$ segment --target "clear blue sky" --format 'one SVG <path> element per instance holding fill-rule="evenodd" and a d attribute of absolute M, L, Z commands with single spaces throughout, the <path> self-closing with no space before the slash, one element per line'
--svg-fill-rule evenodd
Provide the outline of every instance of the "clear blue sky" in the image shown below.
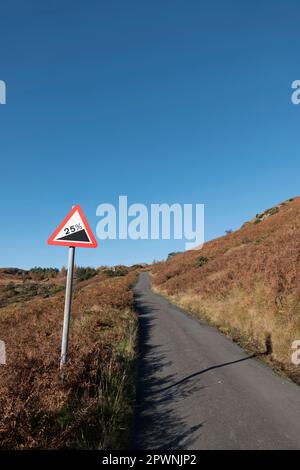
<path fill-rule="evenodd" d="M 48 247 L 45 241 L 74 203 L 81 204 L 92 226 L 96 228 L 96 206 L 103 202 L 116 203 L 119 194 L 128 195 L 130 202 L 204 203 L 206 208 L 206 240 L 222 235 L 227 228 L 235 229 L 257 212 L 299 193 L 300 153 L 300 108 L 291 104 L 291 81 L 300 79 L 299 56 L 300 30 L 299 25 L 300 1 L 253 0 L 185 1 L 171 0 L 137 1 L 3 0 L 0 7 L 1 29 L 0 79 L 7 82 L 7 105 L 0 106 L 1 204 L 1 224 L 0 265 L 27 267 L 38 265 L 62 266 L 67 260 L 66 248 Z M 138 262 L 164 258 L 170 251 L 183 249 L 185 242 L 177 241 L 101 241 L 97 250 L 78 250 L 76 263 L 94 265 Z"/>

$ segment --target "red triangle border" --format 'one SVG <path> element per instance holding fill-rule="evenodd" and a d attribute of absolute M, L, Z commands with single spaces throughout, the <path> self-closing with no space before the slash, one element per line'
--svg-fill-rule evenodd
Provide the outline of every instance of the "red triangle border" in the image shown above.
<path fill-rule="evenodd" d="M 92 248 L 96 248 L 98 245 L 97 241 L 80 206 L 81 205 L 75 205 L 70 212 L 60 224 L 57 228 L 48 239 L 48 245 L 65 246 L 71 247 Z M 84 224 L 89 237 L 92 243 L 77 242 L 65 241 L 56 241 L 54 240 L 57 235 L 64 226 L 77 210 Z"/>

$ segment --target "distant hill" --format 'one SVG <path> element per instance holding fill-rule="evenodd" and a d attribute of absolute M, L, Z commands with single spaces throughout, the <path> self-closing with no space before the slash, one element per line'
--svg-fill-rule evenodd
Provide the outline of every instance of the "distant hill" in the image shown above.
<path fill-rule="evenodd" d="M 13 278 L 19 279 L 17 278 L 22 278 L 22 276 L 26 274 L 26 271 L 18 268 L 0 268 L 0 280 L 9 280 Z"/>
<path fill-rule="evenodd" d="M 280 367 L 284 367 L 288 374 L 298 380 L 299 371 L 291 364 L 291 345 L 294 340 L 300 339 L 300 198 L 296 196 L 256 215 L 238 230 L 206 243 L 201 250 L 196 250 L 174 255 L 166 261 L 153 265 L 154 285 L 157 290 L 170 297 L 172 301 L 217 326 L 224 332 L 256 352 L 265 350 L 266 338 L 271 339 L 273 350 L 272 361 Z"/>

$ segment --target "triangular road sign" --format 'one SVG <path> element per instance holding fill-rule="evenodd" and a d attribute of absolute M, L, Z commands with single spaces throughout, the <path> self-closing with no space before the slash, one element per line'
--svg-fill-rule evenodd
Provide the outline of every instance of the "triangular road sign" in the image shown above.
<path fill-rule="evenodd" d="M 98 244 L 85 217 L 81 208 L 79 205 L 76 205 L 61 223 L 48 240 L 48 244 L 52 245 L 56 245 L 73 247 L 77 247 L 96 248 Z"/>

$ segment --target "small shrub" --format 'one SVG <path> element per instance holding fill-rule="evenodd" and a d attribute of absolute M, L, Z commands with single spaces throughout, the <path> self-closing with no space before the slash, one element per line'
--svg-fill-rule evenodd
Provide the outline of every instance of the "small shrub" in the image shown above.
<path fill-rule="evenodd" d="M 204 256 L 201 256 L 197 258 L 195 264 L 196 267 L 201 267 L 205 265 L 208 261 L 208 258 Z"/>
<path fill-rule="evenodd" d="M 241 241 L 243 243 L 241 244 L 246 244 L 251 242 L 252 241 L 248 238 L 250 237 L 244 236 Z"/>
<path fill-rule="evenodd" d="M 183 253 L 180 251 L 176 251 L 178 252 L 172 252 L 168 254 L 167 260 L 171 259 L 172 258 L 178 254 Z"/>
<path fill-rule="evenodd" d="M 31 279 L 37 281 L 39 281 L 47 279 L 54 278 L 58 275 L 59 271 L 57 268 L 49 268 L 35 267 L 31 269 L 26 273 L 26 278 Z"/>
<path fill-rule="evenodd" d="M 63 266 L 60 271 L 60 275 L 63 277 L 65 277 L 67 274 L 67 270 L 65 266 Z"/>
<path fill-rule="evenodd" d="M 270 215 L 268 216 L 276 214 L 279 210 L 280 209 L 276 206 L 272 208 L 271 208 L 266 211 L 265 211 L 264 215 Z"/>
<path fill-rule="evenodd" d="M 145 263 L 140 263 L 132 265 L 132 269 L 142 269 L 146 267 L 148 265 Z"/>
<path fill-rule="evenodd" d="M 87 280 L 93 277 L 97 274 L 97 270 L 95 268 L 87 267 L 77 267 L 75 273 L 76 278 L 80 281 L 79 282 Z"/>
<path fill-rule="evenodd" d="M 14 292 L 16 287 L 15 283 L 11 281 L 4 287 L 4 291 L 10 292 Z"/>
<path fill-rule="evenodd" d="M 106 269 L 104 272 L 106 276 L 111 277 L 119 277 L 124 276 L 128 274 L 128 270 L 124 269 Z"/>

